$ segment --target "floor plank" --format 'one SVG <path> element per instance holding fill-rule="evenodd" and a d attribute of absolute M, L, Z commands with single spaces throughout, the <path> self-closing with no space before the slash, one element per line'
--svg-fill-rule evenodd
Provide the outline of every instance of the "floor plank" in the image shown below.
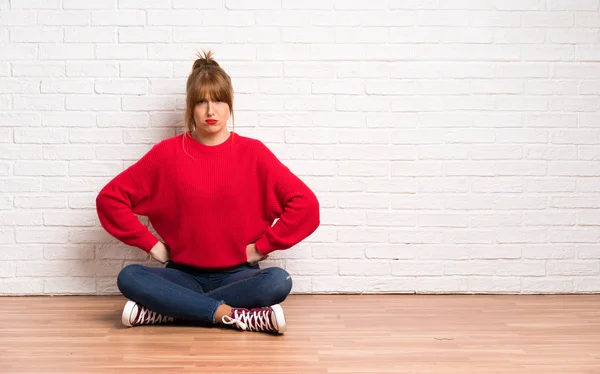
<path fill-rule="evenodd" d="M 126 328 L 120 324 L 120 315 L 125 299 L 121 297 L 0 297 L 0 373 L 305 373 L 595 373 L 600 373 L 600 295 L 293 295 L 283 304 L 289 330 L 282 336 L 237 331 L 226 328 L 208 328 L 188 326 L 149 326 Z"/>

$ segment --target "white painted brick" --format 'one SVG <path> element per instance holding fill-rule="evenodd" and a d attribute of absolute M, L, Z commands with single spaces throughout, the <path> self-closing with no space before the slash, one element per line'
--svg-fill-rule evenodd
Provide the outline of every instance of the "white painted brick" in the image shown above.
<path fill-rule="evenodd" d="M 220 0 L 216 1 L 214 0 L 172 0 L 172 7 L 175 9 L 180 9 L 184 8 L 189 9 L 224 9 L 224 0 Z"/>
<path fill-rule="evenodd" d="M 37 212 L 14 210 L 16 211 L 5 212 L 5 211 L 0 212 L 0 226 L 23 226 L 42 225 L 41 213 Z"/>
<path fill-rule="evenodd" d="M 476 27 L 519 27 L 521 24 L 521 16 L 519 12 L 508 12 L 486 11 L 479 11 L 475 12 L 470 12 L 470 25 Z"/>
<path fill-rule="evenodd" d="M 72 27 L 64 29 L 64 42 L 89 43 L 112 43 L 117 41 L 117 32 L 115 27 L 96 27 L 92 28 L 86 27 Z"/>
<path fill-rule="evenodd" d="M 436 172 L 431 175 L 440 175 L 444 174 L 451 176 L 492 176 L 497 173 L 494 169 L 494 163 L 482 161 L 468 161 L 466 162 L 456 162 L 448 163 L 442 167 L 445 172 Z"/>
<path fill-rule="evenodd" d="M 66 93 L 64 94 L 73 93 L 82 93 L 89 94 L 93 93 L 93 80 L 75 79 L 42 79 L 40 88 L 42 93 L 59 93 L 57 94 Z"/>
<path fill-rule="evenodd" d="M 65 176 L 67 173 L 67 163 L 59 161 L 16 161 L 14 165 L 13 174 L 19 176 Z"/>
<path fill-rule="evenodd" d="M 415 227 L 417 222 L 417 216 L 414 214 L 404 214 L 396 212 L 390 211 L 376 211 L 374 212 L 367 212 L 367 217 L 366 222 L 367 226 L 411 227 Z"/>
<path fill-rule="evenodd" d="M 89 228 L 79 229 L 75 228 L 69 230 L 69 242 L 77 244 L 81 243 L 85 244 L 94 243 L 103 243 L 108 242 L 114 240 L 106 231 L 101 228 Z"/>
<path fill-rule="evenodd" d="M 337 174 L 338 167 L 336 162 L 328 161 L 308 161 L 304 160 L 300 161 L 294 160 L 289 160 L 284 163 L 289 167 L 291 171 L 300 176 L 332 176 Z"/>
<path fill-rule="evenodd" d="M 75 0 L 63 0 L 63 9 L 116 9 L 117 5 L 117 0 L 98 0 L 90 3 L 86 2 L 82 2 Z"/>
<path fill-rule="evenodd" d="M 492 246 L 481 245 L 477 245 L 469 250 L 469 258 L 474 259 L 484 259 L 488 260 L 507 259 L 517 259 L 521 258 L 521 248 L 515 246 L 509 245 L 504 245 L 500 246 L 496 245 Z"/>
<path fill-rule="evenodd" d="M 60 0 L 10 0 L 10 8 L 13 9 L 60 9 Z"/>
<path fill-rule="evenodd" d="M 558 161 L 554 161 L 549 164 L 548 173 L 551 176 L 600 176 L 600 169 L 597 164 L 593 162 L 579 161 L 566 161 L 562 162 Z"/>
<path fill-rule="evenodd" d="M 40 186 L 41 184 L 39 180 L 31 178 L 9 178 L 0 181 L 0 192 L 38 192 L 41 190 Z"/>
<path fill-rule="evenodd" d="M 63 10 L 59 11 L 43 11 L 37 12 L 37 21 L 39 25 L 54 26 L 81 26 L 90 24 L 91 17 L 90 12 L 86 11 L 70 11 Z"/>
<path fill-rule="evenodd" d="M 320 259 L 324 258 L 328 259 L 347 258 L 352 258 L 357 259 L 365 257 L 365 245 L 361 244 L 311 244 L 312 253 L 312 257 L 316 259 Z"/>
<path fill-rule="evenodd" d="M 119 75 L 119 71 L 117 63 L 99 62 L 91 62 L 71 63 L 67 62 L 66 69 L 66 75 L 72 77 L 115 77 Z"/>
<path fill-rule="evenodd" d="M 21 96 L 15 96 L 13 105 L 15 109 L 24 110 L 59 110 L 64 109 L 65 105 L 65 101 L 62 96 L 38 95 L 23 95 Z"/>
<path fill-rule="evenodd" d="M 568 112 L 572 111 L 579 112 L 598 112 L 600 109 L 600 98 L 596 98 L 574 97 L 570 98 L 564 97 L 566 98 L 552 98 L 550 101 L 550 110 L 557 111 L 564 111 Z"/>
<path fill-rule="evenodd" d="M 572 293 L 574 290 L 574 282 L 572 278 L 564 277 L 550 277 L 536 278 L 526 277 L 521 279 L 522 293 L 529 294 L 535 294 Z"/>
<path fill-rule="evenodd" d="M 146 15 L 144 11 L 135 11 L 121 10 L 119 11 L 96 11 L 92 12 L 91 24 L 95 26 L 141 26 L 145 25 L 146 19 Z M 155 11 L 148 11 L 149 14 Z M 176 22 L 171 24 L 177 24 Z"/>
<path fill-rule="evenodd" d="M 550 13 L 539 12 L 535 13 L 524 13 L 522 17 L 522 25 L 525 27 L 572 27 L 574 24 L 574 15 L 569 13 L 564 13 L 552 12 Z"/>
<path fill-rule="evenodd" d="M 545 275 L 545 262 L 541 261 L 518 261 L 500 261 L 496 262 L 496 275 L 501 276 L 541 276 Z"/>
<path fill-rule="evenodd" d="M 437 178 L 419 177 L 418 184 L 418 191 L 426 193 L 436 193 L 440 192 L 463 193 L 468 191 L 468 182 L 466 178 L 446 177 L 441 178 Z M 405 192 L 415 192 L 409 189 Z M 399 192 L 399 190 L 389 191 L 392 192 Z"/>
<path fill-rule="evenodd" d="M 164 43 L 170 41 L 170 36 L 169 29 L 165 28 L 147 27 L 126 27 L 124 28 L 120 28 L 118 32 L 118 39 L 120 43 Z"/>
<path fill-rule="evenodd" d="M 497 277 L 468 277 L 468 291 L 475 293 L 489 293 L 494 294 L 511 293 L 509 294 L 519 293 L 521 289 L 521 282 L 519 278 Z"/>
<path fill-rule="evenodd" d="M 292 276 L 297 275 L 333 275 L 338 274 L 338 268 L 337 261 L 309 260 L 294 260 L 296 261 L 291 261 L 286 264 L 286 269 Z"/>
<path fill-rule="evenodd" d="M 522 81 L 518 80 L 503 79 L 502 81 L 496 80 L 473 80 L 470 85 L 472 93 L 483 94 L 509 94 L 522 93 L 524 89 L 524 85 Z"/>
<path fill-rule="evenodd" d="M 42 147 L 35 145 L 4 145 L 0 151 L 0 159 L 42 159 Z"/>
<path fill-rule="evenodd" d="M 148 9 L 167 9 L 171 8 L 171 0 L 118 0 L 118 9 L 139 9 L 143 10 Z"/>
<path fill-rule="evenodd" d="M 583 196 L 579 197 L 575 196 L 574 197 L 562 196 L 557 197 L 551 197 L 549 200 L 549 207 L 556 208 L 600 208 L 600 199 L 595 197 Z"/>
<path fill-rule="evenodd" d="M 35 94 L 40 92 L 40 81 L 35 79 L 24 79 L 0 79 L 0 94 L 11 94 L 15 93 L 26 94 Z"/>
<path fill-rule="evenodd" d="M 68 178 L 46 178 L 42 184 L 42 190 L 46 192 L 89 192 L 96 191 L 97 187 L 94 179 L 90 179 L 80 178 L 66 177 Z"/>
<path fill-rule="evenodd" d="M 597 11 L 599 7 L 599 0 L 548 0 L 547 5 L 547 9 L 552 10 L 565 10 L 588 11 Z"/>
<path fill-rule="evenodd" d="M 69 44 L 63 44 L 54 43 L 50 44 L 39 44 L 39 59 L 42 60 L 92 60 L 94 57 L 94 44 L 82 44 L 84 43 L 77 44 L 76 48 Z"/>
<path fill-rule="evenodd" d="M 64 129 L 50 128 L 37 128 L 33 127 L 31 128 L 21 128 L 15 129 L 14 134 L 15 143 L 40 144 L 68 143 L 68 130 Z"/>
<path fill-rule="evenodd" d="M 100 128 L 113 127 L 125 127 L 129 128 L 148 127 L 150 122 L 148 113 L 126 113 L 120 112 L 112 113 L 108 112 L 98 113 L 97 123 Z"/>
<path fill-rule="evenodd" d="M 96 161 L 98 162 L 88 161 L 71 161 L 69 165 L 69 176 L 112 176 L 116 175 L 122 171 L 123 167 L 122 162 Z"/>
<path fill-rule="evenodd" d="M 15 232 L 16 236 L 16 243 L 66 243 L 68 239 L 68 230 L 63 227 L 48 228 L 34 227 L 22 228 L 18 227 Z M 20 271 L 21 267 L 17 267 L 17 276 L 32 276 L 35 274 L 26 272 Z M 45 268 L 50 269 L 52 264 L 40 264 Z M 44 276 L 43 271 L 38 274 L 34 276 Z M 54 271 L 60 272 L 60 268 Z M 30 271 L 35 271 L 34 269 L 30 269 Z M 18 265 L 22 265 L 21 261 Z M 40 208 L 44 206 L 37 206 Z"/>
<path fill-rule="evenodd" d="M 68 198 L 68 207 L 74 209 L 96 209 L 95 199 L 98 193 L 94 193 L 92 194 L 70 194 Z M 114 177 L 114 175 L 111 176 Z"/>
<path fill-rule="evenodd" d="M 281 40 L 286 43 L 332 43 L 336 42 L 337 36 L 336 31 L 328 27 L 287 27 L 282 29 L 281 30 Z"/>
<path fill-rule="evenodd" d="M 494 42 L 502 44 L 504 43 L 511 44 L 541 44 L 545 42 L 546 36 L 546 31 L 542 29 L 527 29 L 523 28 L 521 29 L 498 29 L 494 30 Z"/>
<path fill-rule="evenodd" d="M 578 158 L 581 160 L 599 160 L 600 158 L 600 148 L 599 150 L 597 146 L 578 146 Z"/>
<path fill-rule="evenodd" d="M 15 28 L 10 31 L 10 41 L 20 43 L 18 42 L 29 43 L 42 43 L 61 42 L 63 39 L 63 31 L 59 28 L 51 28 L 45 27 L 43 28 Z"/>
<path fill-rule="evenodd" d="M 577 180 L 577 191 L 582 192 L 596 192 L 600 191 L 600 179 L 598 178 L 584 178 Z"/>
<path fill-rule="evenodd" d="M 598 243 L 600 240 L 600 230 L 597 228 L 556 228 L 549 232 L 549 242 L 554 243 Z"/>
<path fill-rule="evenodd" d="M 44 279 L 44 293 L 53 295 L 54 294 L 64 294 L 68 295 L 73 294 L 77 295 L 84 294 L 94 294 L 96 291 L 96 282 L 94 278 L 70 277 L 63 277 L 65 278 Z"/>
<path fill-rule="evenodd" d="M 390 275 L 390 263 L 387 261 L 349 260 L 341 260 L 338 262 L 339 270 L 339 274 L 343 276 L 362 276 L 379 276 Z"/>
<path fill-rule="evenodd" d="M 95 55 L 98 60 L 145 60 L 147 54 L 145 45 L 133 44 L 95 44 Z M 141 69 L 147 66 L 148 62 L 136 62 L 135 64 Z"/>
<path fill-rule="evenodd" d="M 0 14 L 0 23 L 4 26 L 31 26 L 35 25 L 36 21 L 36 12 L 32 11 L 14 10 L 3 10 Z"/>
<path fill-rule="evenodd" d="M 550 43 L 563 44 L 593 44 L 598 42 L 598 34 L 595 30 L 577 29 L 552 29 L 547 32 L 548 39 Z"/>
<path fill-rule="evenodd" d="M 458 196 L 447 200 L 445 204 L 446 209 L 471 210 L 485 210 L 489 209 L 500 210 L 507 210 L 520 209 L 524 210 L 537 209 L 544 209 L 546 206 L 546 199 L 542 197 L 528 196 L 525 197 L 521 196 L 474 196 L 466 198 Z"/>
<path fill-rule="evenodd" d="M 15 61 L 25 60 L 24 61 L 36 60 L 38 55 L 37 49 L 37 45 L 33 44 L 14 44 L 0 44 L 0 49 L 2 49 L 2 57 L 5 59 L 9 59 Z"/>
<path fill-rule="evenodd" d="M 9 279 L 4 279 L 0 284 L 0 294 L 5 295 L 19 295 L 42 294 L 43 292 L 43 279 L 36 279 L 35 277 L 27 278 L 21 278 Z"/>
<path fill-rule="evenodd" d="M 94 150 L 88 146 L 70 145 L 47 145 L 43 146 L 43 153 L 44 159 L 53 160 L 79 160 L 94 159 Z M 77 131 L 83 131 L 82 129 Z"/>
<path fill-rule="evenodd" d="M 444 281 L 440 283 L 440 277 L 419 277 L 417 280 L 417 293 L 423 294 L 432 293 L 436 294 L 439 293 L 463 293 L 467 292 L 468 288 L 467 278 L 455 277 L 444 277 Z"/>
<path fill-rule="evenodd" d="M 41 260 L 43 257 L 43 246 L 40 244 L 25 245 L 21 244 L 4 244 L 0 246 L 0 260 Z"/>
<path fill-rule="evenodd" d="M 568 45 L 528 45 L 523 47 L 522 56 L 523 61 L 570 61 L 575 59 L 575 47 Z"/>
<path fill-rule="evenodd" d="M 579 12 L 575 14 L 575 27 L 596 27 L 600 26 L 600 18 L 597 12 Z"/>
<path fill-rule="evenodd" d="M 119 110 L 121 106 L 121 101 L 119 97 L 87 95 L 67 95 L 65 99 L 65 106 L 67 110 L 72 110 L 83 111 L 87 110 L 96 111 L 104 111 Z"/>
<path fill-rule="evenodd" d="M 600 81 L 596 80 L 597 81 L 593 81 L 583 82 L 579 83 L 578 90 L 579 94 L 590 95 L 600 95 Z"/>
<path fill-rule="evenodd" d="M 419 227 L 469 227 L 469 218 L 465 216 L 452 213 L 420 213 L 418 216 L 418 223 Z"/>
<path fill-rule="evenodd" d="M 391 176 L 439 176 L 443 174 L 443 166 L 441 162 L 433 161 L 393 161 L 391 167 Z"/>
<path fill-rule="evenodd" d="M 600 277 L 581 277 L 575 280 L 575 293 L 598 293 L 600 290 Z"/>
<path fill-rule="evenodd" d="M 542 114 L 537 113 L 533 114 L 524 114 L 524 123 L 526 127 L 541 127 L 545 128 L 552 127 L 577 127 L 577 116 L 574 114 L 560 114 L 556 113 L 550 114 Z"/>
<path fill-rule="evenodd" d="M 443 270 L 443 275 L 485 275 L 489 276 L 494 275 L 495 270 L 493 261 L 449 261 L 444 263 Z"/>
<path fill-rule="evenodd" d="M 548 261 L 547 266 L 547 274 L 550 276 L 590 276 L 597 275 L 600 271 L 600 261 Z"/>
<path fill-rule="evenodd" d="M 43 213 L 43 221 L 45 226 L 94 226 L 97 222 L 97 216 L 95 212 L 91 211 L 87 212 L 83 211 L 69 212 L 55 211 L 51 212 L 47 211 Z"/>
<path fill-rule="evenodd" d="M 575 252 L 573 248 L 564 247 L 562 246 L 540 245 L 528 245 L 523 248 L 523 258 L 528 259 L 572 259 Z"/>
<path fill-rule="evenodd" d="M 456 160 L 464 160 L 469 158 L 468 150 L 462 147 L 458 146 L 431 146 L 421 145 L 417 147 L 418 149 L 418 155 L 420 160 L 443 160 L 447 159 Z"/>
<path fill-rule="evenodd" d="M 160 110 L 171 110 L 175 107 L 174 98 L 170 96 L 145 97 L 135 96 L 122 97 L 122 109 L 125 111 L 137 111 Z"/>

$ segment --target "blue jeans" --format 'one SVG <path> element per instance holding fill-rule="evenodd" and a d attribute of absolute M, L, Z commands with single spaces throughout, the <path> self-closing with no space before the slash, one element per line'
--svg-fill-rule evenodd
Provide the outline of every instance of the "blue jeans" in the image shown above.
<path fill-rule="evenodd" d="M 185 320 L 207 323 L 215 323 L 215 312 L 220 305 L 226 304 L 232 307 L 251 308 L 262 307 L 280 303 L 286 299 L 292 287 L 291 277 L 284 269 L 273 267 L 260 270 L 258 265 L 245 264 L 231 268 L 214 271 L 169 262 L 165 268 L 155 268 L 139 265 L 129 265 L 122 269 L 118 276 L 117 285 L 122 294 L 129 299 L 163 315 Z"/>

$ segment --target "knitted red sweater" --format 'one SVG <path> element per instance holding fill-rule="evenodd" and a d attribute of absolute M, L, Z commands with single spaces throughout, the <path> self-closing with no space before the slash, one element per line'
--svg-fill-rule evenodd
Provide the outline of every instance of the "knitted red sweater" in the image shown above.
<path fill-rule="evenodd" d="M 207 146 L 198 142 L 187 133 L 161 141 L 139 160 L 114 178 L 101 190 L 96 200 L 97 210 L 101 224 L 107 232 L 126 244 L 138 247 L 148 252 L 159 240 L 135 215 L 147 216 L 156 232 L 170 249 L 170 258 L 175 262 L 205 268 L 230 267 L 246 262 L 246 245 L 255 242 L 258 251 L 265 255 L 276 250 L 286 249 L 298 243 L 314 232 L 320 223 L 319 203 L 314 193 L 295 175 L 260 141 L 233 133 L 225 142 L 215 146 Z"/>

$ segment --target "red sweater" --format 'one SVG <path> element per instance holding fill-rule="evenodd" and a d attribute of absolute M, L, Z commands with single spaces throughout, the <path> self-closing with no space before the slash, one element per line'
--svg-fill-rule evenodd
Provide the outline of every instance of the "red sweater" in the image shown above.
<path fill-rule="evenodd" d="M 159 240 L 135 215 L 147 216 L 156 232 L 170 249 L 171 261 L 206 268 L 235 266 L 246 262 L 246 245 L 255 242 L 258 251 L 265 255 L 273 251 L 290 248 L 314 232 L 320 223 L 319 203 L 314 193 L 295 175 L 260 141 L 233 133 L 224 143 L 214 146 L 202 145 L 187 133 L 164 140 L 157 144 L 137 162 L 119 174 L 102 189 L 96 199 L 97 210 L 101 224 L 108 233 L 126 244 L 138 247 L 148 252 Z"/>

